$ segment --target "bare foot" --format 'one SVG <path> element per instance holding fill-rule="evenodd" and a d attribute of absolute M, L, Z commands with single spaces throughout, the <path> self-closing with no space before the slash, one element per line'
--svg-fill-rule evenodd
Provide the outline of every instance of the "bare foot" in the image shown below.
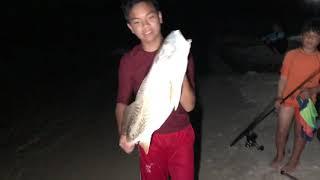
<path fill-rule="evenodd" d="M 281 168 L 281 171 L 288 172 L 286 173 L 291 173 L 295 171 L 296 170 L 298 165 L 299 165 L 299 162 L 297 161 L 290 160 L 286 165 Z"/>
<path fill-rule="evenodd" d="M 278 170 L 280 170 L 281 164 L 283 160 L 283 157 L 278 158 L 280 157 L 275 157 L 271 163 L 270 166 L 275 169 Z"/>

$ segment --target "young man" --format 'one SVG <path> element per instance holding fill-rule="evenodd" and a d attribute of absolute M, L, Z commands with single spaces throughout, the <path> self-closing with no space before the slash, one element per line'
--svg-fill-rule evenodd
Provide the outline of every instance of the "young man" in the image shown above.
<path fill-rule="evenodd" d="M 276 136 L 276 155 L 271 165 L 273 168 L 280 168 L 280 165 L 285 155 L 285 149 L 288 137 L 291 122 L 297 112 L 299 112 L 299 107 L 297 97 L 299 95 L 303 98 L 311 98 L 315 104 L 316 96 L 320 91 L 319 85 L 320 75 L 320 54 L 317 48 L 320 42 L 320 27 L 319 20 L 312 20 L 304 24 L 302 31 L 301 48 L 299 48 L 289 51 L 286 55 L 283 62 L 280 79 L 278 85 L 278 98 L 276 99 L 275 106 L 278 111 L 278 118 Z M 300 156 L 305 147 L 306 141 L 301 135 L 301 124 L 296 119 L 295 124 L 295 131 L 293 151 L 288 163 L 283 166 L 281 170 L 286 172 L 290 172 L 294 171 L 299 163 Z M 310 74 L 316 74 L 309 81 L 303 84 L 302 88 L 298 90 L 281 104 L 280 103 L 284 97 L 285 97 L 296 88 L 310 76 Z"/>
<path fill-rule="evenodd" d="M 140 162 L 140 171 L 142 180 L 167 180 L 170 175 L 171 180 L 192 180 L 194 177 L 194 154 L 193 150 L 194 138 L 194 132 L 189 120 L 188 112 L 192 111 L 195 105 L 194 63 L 190 55 L 187 70 L 182 86 L 182 90 L 179 107 L 176 111 L 173 111 L 169 117 L 161 127 L 156 131 L 153 134 L 149 151 L 147 155 L 139 146 Z M 127 0 L 122 6 L 128 27 L 135 36 L 140 40 L 140 44 L 136 45 L 132 50 L 124 55 L 120 61 L 119 72 L 118 94 L 116 108 L 116 116 L 120 138 L 119 143 L 120 147 L 127 153 L 131 153 L 136 145 L 128 143 L 122 129 L 123 114 L 125 109 L 133 100 L 144 78 L 147 74 L 152 64 L 154 58 L 163 41 L 163 36 L 161 32 L 161 25 L 163 22 L 162 15 L 159 9 L 159 3 L 155 0 Z"/>

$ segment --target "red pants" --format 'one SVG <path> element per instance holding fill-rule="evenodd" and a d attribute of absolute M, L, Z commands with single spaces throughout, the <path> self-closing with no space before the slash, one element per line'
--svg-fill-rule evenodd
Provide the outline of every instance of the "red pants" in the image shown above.
<path fill-rule="evenodd" d="M 193 148 L 195 137 L 193 129 L 191 125 L 189 126 L 177 132 L 165 134 L 154 134 L 152 138 L 151 145 L 148 154 L 145 154 L 144 150 L 139 146 L 140 156 L 140 164 L 141 180 L 168 180 L 169 175 L 172 180 L 194 180 L 194 152 Z"/>

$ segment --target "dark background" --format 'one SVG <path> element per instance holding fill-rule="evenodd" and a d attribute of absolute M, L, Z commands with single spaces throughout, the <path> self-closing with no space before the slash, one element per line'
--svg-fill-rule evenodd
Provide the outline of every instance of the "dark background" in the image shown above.
<path fill-rule="evenodd" d="M 1 35 L 3 50 L 1 57 L 3 61 L 2 68 L 14 67 L 9 73 L 13 75 L 22 73 L 24 77 L 32 74 L 36 77 L 46 78 L 51 76 L 49 72 L 54 76 L 65 75 L 62 73 L 76 72 L 80 75 L 86 72 L 92 68 L 101 68 L 101 64 L 106 65 L 111 64 L 118 59 L 110 59 L 108 56 L 121 53 L 121 49 L 127 49 L 137 42 L 135 38 L 128 30 L 121 13 L 119 1 L 99 0 L 69 0 L 65 1 L 51 0 L 35 0 L 31 1 L 11 1 L 4 6 L 6 15 L 2 22 Z M 167 31 L 174 29 L 181 29 L 186 36 L 194 39 L 193 48 L 195 55 L 204 59 L 208 45 L 218 36 L 222 37 L 228 32 L 253 34 L 254 35 L 262 34 L 269 31 L 272 22 L 281 22 L 289 33 L 296 33 L 306 16 L 312 15 L 312 11 L 303 7 L 302 1 L 294 0 L 277 0 L 259 1 L 249 0 L 237 1 L 233 0 L 223 1 L 160 0 L 165 22 L 163 29 Z"/>
<path fill-rule="evenodd" d="M 80 110 L 86 108 L 99 106 L 104 107 L 108 104 L 113 104 L 116 91 L 117 67 L 121 54 L 138 42 L 127 28 L 120 9 L 120 1 L 100 0 L 46 0 L 20 1 L 12 0 L 3 5 L 5 15 L 1 23 L 1 38 L 2 50 L 0 54 L 1 62 L 0 66 L 2 83 L 1 94 L 2 103 L 1 132 L 8 131 L 9 135 L 2 137 L 6 144 L 14 139 L 8 130 L 18 126 L 19 132 L 26 127 L 30 129 L 39 129 L 45 124 L 44 120 L 35 120 L 35 116 L 54 108 L 64 112 L 74 109 Z M 187 38 L 193 38 L 192 52 L 196 60 L 196 64 L 198 75 L 205 71 L 208 63 L 208 53 L 215 50 L 210 49 L 212 43 L 219 46 L 219 39 L 223 38 L 229 34 L 239 34 L 257 36 L 269 31 L 272 23 L 276 21 L 283 23 L 288 34 L 295 34 L 299 32 L 299 28 L 306 17 L 313 16 L 315 12 L 303 5 L 302 1 L 292 0 L 231 0 L 227 1 L 181 0 L 159 0 L 164 18 L 164 24 L 163 29 L 165 33 L 175 29 L 181 29 Z M 15 136 L 22 136 L 23 133 L 15 133 Z M 47 114 L 48 117 L 54 114 Z"/>

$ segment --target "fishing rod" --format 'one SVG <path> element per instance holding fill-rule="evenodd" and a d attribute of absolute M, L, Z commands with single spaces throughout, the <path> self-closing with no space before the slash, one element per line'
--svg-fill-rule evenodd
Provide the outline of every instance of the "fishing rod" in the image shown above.
<path fill-rule="evenodd" d="M 254 146 L 257 147 L 258 150 L 262 150 L 265 148 L 256 142 L 257 134 L 251 131 L 268 116 L 276 109 L 273 104 L 273 100 L 261 113 L 259 113 L 247 127 L 247 128 L 240 133 L 232 142 L 230 145 L 231 146 L 235 145 L 237 142 L 245 136 L 247 137 L 246 147 L 250 147 Z M 316 75 L 320 72 L 320 69 L 318 68 L 312 73 L 301 83 L 286 96 L 281 100 L 280 104 L 281 104 L 298 90 L 307 82 L 311 80 Z M 273 109 L 267 110 L 269 109 L 272 104 Z"/>

